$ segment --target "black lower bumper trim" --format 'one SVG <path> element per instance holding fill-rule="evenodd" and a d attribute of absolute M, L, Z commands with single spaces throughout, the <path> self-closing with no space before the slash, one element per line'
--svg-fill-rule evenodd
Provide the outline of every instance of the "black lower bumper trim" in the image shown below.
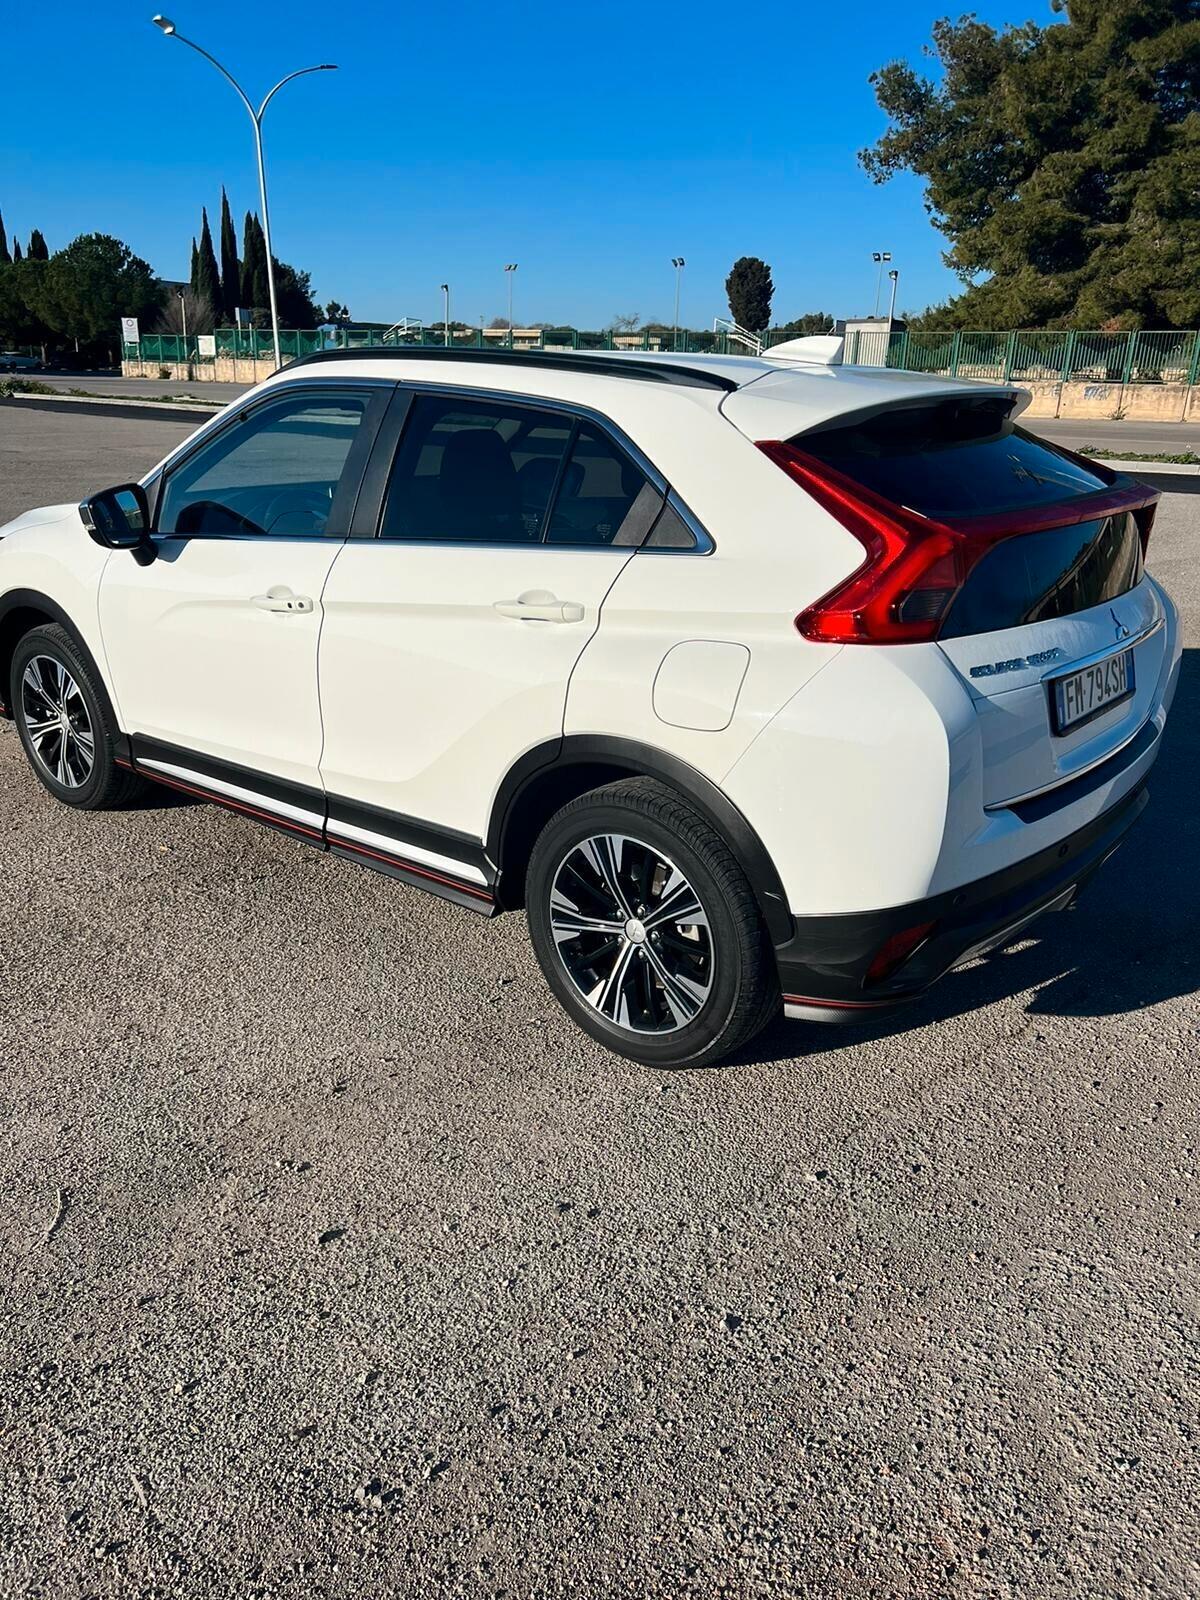
<path fill-rule="evenodd" d="M 858 1016 L 915 998 L 978 946 L 1050 908 L 1073 888 L 1078 889 L 1118 846 L 1149 801 L 1144 781 L 1114 806 L 1075 833 L 1031 857 L 963 887 L 898 907 L 863 913 L 796 918 L 793 939 L 776 947 L 781 986 L 787 1007 Z M 929 935 L 900 967 L 877 983 L 867 983 L 867 972 L 880 947 L 894 935 L 923 923 L 934 924 Z"/>

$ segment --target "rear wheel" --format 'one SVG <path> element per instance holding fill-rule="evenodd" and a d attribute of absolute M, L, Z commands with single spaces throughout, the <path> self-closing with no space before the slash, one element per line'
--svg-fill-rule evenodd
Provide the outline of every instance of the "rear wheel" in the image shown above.
<path fill-rule="evenodd" d="M 35 775 L 56 799 L 79 809 L 94 810 L 118 807 L 131 801 L 144 789 L 144 781 L 116 764 L 116 749 L 119 732 L 106 691 L 89 658 L 68 632 L 56 623 L 35 628 L 21 639 L 13 655 L 10 682 L 10 700 L 20 739 Z"/>
<path fill-rule="evenodd" d="M 650 1066 L 708 1066 L 745 1045 L 779 1008 L 779 989 L 772 956 L 751 887 L 721 835 L 676 792 L 651 779 L 630 779 L 591 792 L 569 803 L 546 825 L 531 854 L 526 895 L 533 946 L 548 982 L 565 1009 L 588 1033 L 614 1051 Z"/>

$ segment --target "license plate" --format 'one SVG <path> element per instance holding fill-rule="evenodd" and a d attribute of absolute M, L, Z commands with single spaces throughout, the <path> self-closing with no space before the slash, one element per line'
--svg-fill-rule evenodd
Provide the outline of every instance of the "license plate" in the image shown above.
<path fill-rule="evenodd" d="M 1049 685 L 1052 722 L 1055 734 L 1063 735 L 1089 721 L 1114 705 L 1132 696 L 1134 692 L 1134 663 L 1132 650 L 1125 650 L 1094 664 L 1052 680 Z"/>

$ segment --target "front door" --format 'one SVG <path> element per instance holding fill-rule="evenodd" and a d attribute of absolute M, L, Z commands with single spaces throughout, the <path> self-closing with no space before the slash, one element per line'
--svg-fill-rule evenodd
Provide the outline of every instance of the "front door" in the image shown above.
<path fill-rule="evenodd" d="M 155 515 L 157 559 L 144 568 L 123 552 L 112 555 L 100 588 L 100 623 L 121 724 L 133 738 L 138 761 L 165 773 L 187 764 L 181 751 L 302 785 L 319 786 L 321 724 L 317 688 L 317 650 L 324 585 L 344 538 L 366 451 L 386 392 L 295 383 L 264 399 L 167 469 Z"/>

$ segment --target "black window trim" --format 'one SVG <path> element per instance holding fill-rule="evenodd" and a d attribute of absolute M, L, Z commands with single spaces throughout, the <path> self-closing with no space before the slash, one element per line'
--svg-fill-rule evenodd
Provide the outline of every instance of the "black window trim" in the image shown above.
<path fill-rule="evenodd" d="M 641 448 L 615 422 L 590 406 L 558 398 L 425 380 L 399 383 L 389 409 L 375 436 L 371 456 L 365 469 L 350 537 L 384 544 L 446 549 L 533 549 L 534 541 L 470 541 L 385 539 L 381 532 L 388 485 L 413 403 L 420 397 L 449 397 L 486 403 L 500 403 L 529 410 L 552 411 L 571 419 L 573 426 L 544 516 L 539 544 L 542 549 L 587 551 L 608 550 L 677 557 L 712 554 L 716 547 L 712 537 Z M 647 545 L 549 544 L 545 539 L 569 451 L 583 421 L 592 424 L 622 452 L 663 497 L 664 508 L 670 506 L 686 524 L 697 543 L 691 550 Z"/>
<path fill-rule="evenodd" d="M 288 380 L 247 396 L 245 405 L 235 402 L 194 433 L 142 480 L 150 505 L 151 538 L 162 541 L 283 542 L 317 542 L 332 545 L 348 540 L 377 436 L 385 420 L 395 384 L 394 380 L 374 377 L 332 379 L 326 375 L 320 378 Z M 294 396 L 298 392 L 310 398 L 347 396 L 367 399 L 362 422 L 349 452 L 333 505 L 343 504 L 347 531 L 339 534 L 203 533 L 161 533 L 157 527 L 166 480 L 225 433 L 240 425 L 257 412 Z"/>

